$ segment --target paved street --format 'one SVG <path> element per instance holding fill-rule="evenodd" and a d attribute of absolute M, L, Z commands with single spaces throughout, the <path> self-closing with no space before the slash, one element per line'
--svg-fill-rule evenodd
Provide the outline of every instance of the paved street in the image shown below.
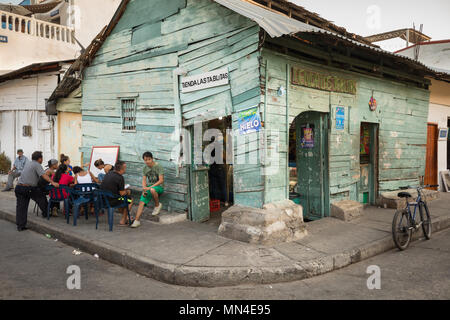
<path fill-rule="evenodd" d="M 450 230 L 435 234 L 431 241 L 414 242 L 407 252 L 391 251 L 354 265 L 325 275 L 297 282 L 269 285 L 251 285 L 221 288 L 190 288 L 170 285 L 146 278 L 135 273 L 84 253 L 77 255 L 72 254 L 73 248 L 47 238 L 40 234 L 30 231 L 18 233 L 13 224 L 0 220 L 0 299 L 170 299 L 450 299 Z M 368 276 L 365 271 L 369 265 L 378 265 L 381 269 L 381 290 L 367 290 L 366 283 Z M 81 290 L 67 290 L 66 281 L 69 276 L 65 271 L 69 265 L 78 265 L 81 270 Z"/>

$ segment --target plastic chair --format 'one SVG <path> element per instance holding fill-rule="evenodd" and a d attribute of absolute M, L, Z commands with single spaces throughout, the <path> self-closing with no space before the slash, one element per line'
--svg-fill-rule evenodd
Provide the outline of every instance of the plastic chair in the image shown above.
<path fill-rule="evenodd" d="M 59 188 L 54 188 L 53 186 L 49 186 L 45 189 L 50 192 L 49 193 L 50 198 L 49 198 L 47 210 L 47 219 L 49 220 L 51 215 L 50 212 L 50 208 L 52 203 L 57 203 L 64 202 L 64 206 L 65 214 L 67 221 L 68 225 L 70 220 L 69 209 L 69 205 L 70 201 L 73 201 L 72 194 L 72 189 L 67 186 L 61 185 L 60 184 Z M 64 198 L 64 194 L 63 191 L 65 191 L 67 195 L 67 198 Z"/>
<path fill-rule="evenodd" d="M 99 211 L 103 209 L 107 209 L 108 213 L 108 217 L 109 231 L 113 231 L 114 215 L 114 210 L 121 208 L 126 208 L 128 217 L 129 224 L 131 225 L 131 219 L 129 210 L 128 205 L 128 197 L 126 196 L 115 195 L 111 192 L 99 189 L 95 189 L 94 193 L 98 198 L 97 204 L 98 206 L 96 212 L 95 210 L 96 216 L 96 229 L 98 229 L 98 215 Z M 122 198 L 124 199 L 118 206 L 112 207 L 109 202 L 109 198 L 113 198 L 117 199 Z"/>
<path fill-rule="evenodd" d="M 97 184 L 93 183 L 91 184 L 78 184 L 74 186 L 73 191 L 73 203 L 72 201 L 73 209 L 73 225 L 76 226 L 80 207 L 84 205 L 85 209 L 85 215 L 87 221 L 88 219 L 88 205 L 93 202 L 96 211 L 97 209 L 97 197 L 94 193 L 94 190 L 98 189 L 99 187 Z"/>

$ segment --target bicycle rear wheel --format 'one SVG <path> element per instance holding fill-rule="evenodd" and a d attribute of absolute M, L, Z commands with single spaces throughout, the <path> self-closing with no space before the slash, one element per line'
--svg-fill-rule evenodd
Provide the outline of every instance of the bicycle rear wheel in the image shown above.
<path fill-rule="evenodd" d="M 410 243 L 412 235 L 412 230 L 410 227 L 410 220 L 408 212 L 404 209 L 402 210 L 397 210 L 394 217 L 392 224 L 392 233 L 394 242 L 398 249 L 403 251 L 407 249 Z"/>
<path fill-rule="evenodd" d="M 431 219 L 428 207 L 425 203 L 421 203 L 419 209 L 422 222 L 422 228 L 424 236 L 426 240 L 430 240 L 431 238 L 432 228 Z"/>

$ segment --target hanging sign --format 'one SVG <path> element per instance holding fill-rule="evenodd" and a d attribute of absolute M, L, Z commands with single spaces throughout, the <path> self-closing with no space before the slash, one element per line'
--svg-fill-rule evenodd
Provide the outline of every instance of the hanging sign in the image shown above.
<path fill-rule="evenodd" d="M 376 99 L 372 96 L 369 102 L 369 106 L 371 111 L 375 111 L 377 108 L 377 103 Z"/>
<path fill-rule="evenodd" d="M 229 84 L 229 77 L 228 68 L 224 68 L 210 72 L 182 78 L 181 81 L 182 89 L 182 93 L 186 93 L 200 90 L 220 86 Z"/>
<path fill-rule="evenodd" d="M 306 149 L 310 149 L 314 148 L 314 135 L 313 128 L 304 127 L 303 129 L 302 127 L 302 134 L 301 147 Z"/>
<path fill-rule="evenodd" d="M 343 107 L 336 107 L 336 130 L 344 130 L 345 126 L 345 108 Z"/>
<path fill-rule="evenodd" d="M 0 43 L 8 43 L 8 38 L 9 37 L 5 36 L 0 35 Z"/>
<path fill-rule="evenodd" d="M 258 108 L 255 108 L 240 112 L 238 120 L 239 124 L 239 131 L 240 135 L 243 135 L 251 133 L 258 132 L 261 130 L 261 120 L 260 115 L 258 111 Z"/>

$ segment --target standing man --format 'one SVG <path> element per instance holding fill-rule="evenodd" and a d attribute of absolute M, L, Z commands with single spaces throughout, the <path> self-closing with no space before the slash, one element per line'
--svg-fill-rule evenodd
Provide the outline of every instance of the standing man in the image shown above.
<path fill-rule="evenodd" d="M 109 171 L 104 178 L 100 187 L 100 189 L 108 191 L 113 194 L 118 196 L 118 198 L 109 198 L 108 200 L 111 207 L 115 207 L 124 201 L 124 196 L 131 196 L 131 191 L 125 189 L 125 183 L 123 175 L 126 173 L 126 168 L 127 166 L 125 162 L 118 160 L 115 165 L 113 170 Z M 128 226 L 129 224 L 126 207 L 119 209 L 122 214 L 122 217 L 120 221 L 120 226 Z M 131 212 L 132 204 L 132 199 L 128 199 L 129 212 Z"/>
<path fill-rule="evenodd" d="M 140 218 L 143 212 L 145 206 L 153 199 L 155 203 L 155 207 L 152 215 L 156 216 L 159 214 L 162 208 L 162 204 L 159 200 L 160 195 L 164 192 L 163 183 L 164 185 L 164 174 L 162 166 L 159 163 L 155 162 L 153 156 L 151 152 L 145 152 L 143 155 L 143 159 L 146 165 L 144 166 L 143 170 L 142 187 L 144 191 L 142 197 L 141 195 L 139 206 L 137 211 L 136 218 L 131 227 L 136 228 L 140 226 Z"/>
<path fill-rule="evenodd" d="M 39 179 L 41 177 L 56 188 L 58 188 L 59 184 L 54 182 L 44 170 L 42 167 L 43 157 L 42 152 L 37 151 L 32 154 L 32 161 L 26 164 L 20 177 L 17 185 L 15 191 L 17 201 L 16 204 L 16 222 L 18 231 L 22 231 L 27 230 L 26 223 L 27 225 L 27 216 L 30 199 L 34 200 L 38 205 L 44 218 L 46 215 L 48 202 L 45 194 L 38 186 Z"/>
<path fill-rule="evenodd" d="M 8 182 L 3 192 L 7 192 L 13 189 L 13 184 L 15 179 L 20 177 L 21 173 L 22 173 L 25 166 L 29 161 L 27 157 L 24 156 L 22 148 L 17 151 L 18 156 L 15 160 L 12 168 L 8 173 Z"/>

